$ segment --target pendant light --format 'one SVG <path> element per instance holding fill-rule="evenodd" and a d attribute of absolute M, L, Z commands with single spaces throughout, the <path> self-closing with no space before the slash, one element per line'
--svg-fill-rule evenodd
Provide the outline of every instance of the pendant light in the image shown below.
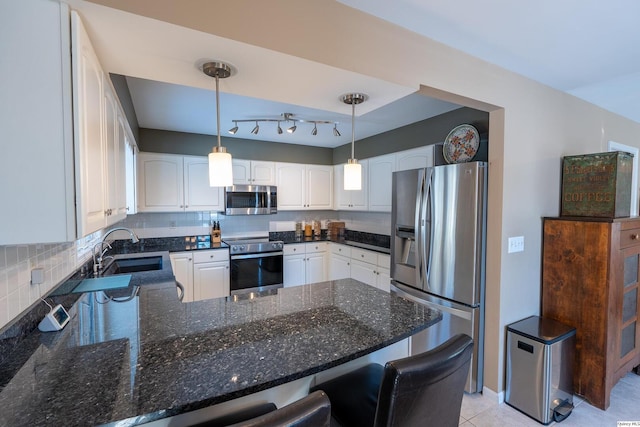
<path fill-rule="evenodd" d="M 214 146 L 212 152 L 208 154 L 209 172 L 209 182 L 211 187 L 224 187 L 233 185 L 232 162 L 232 158 L 230 154 L 226 152 L 226 148 L 221 146 L 220 127 L 220 113 L 219 90 L 219 79 L 231 76 L 231 67 L 225 63 L 219 62 L 208 62 L 203 65 L 203 73 L 216 79 L 216 102 L 217 124 L 217 146 Z"/>
<path fill-rule="evenodd" d="M 351 154 L 351 158 L 349 158 L 347 164 L 344 165 L 344 190 L 362 190 L 362 170 L 360 165 L 354 155 L 355 135 L 355 105 L 359 104 L 365 101 L 367 98 L 366 94 L 355 93 L 343 95 L 342 100 L 345 104 L 350 104 L 352 107 L 352 131 Z"/>

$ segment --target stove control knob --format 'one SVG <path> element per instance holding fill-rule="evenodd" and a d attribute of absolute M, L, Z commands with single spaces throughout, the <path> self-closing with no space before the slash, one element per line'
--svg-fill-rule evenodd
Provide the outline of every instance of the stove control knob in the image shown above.
<path fill-rule="evenodd" d="M 243 251 L 246 249 L 245 245 L 241 245 L 240 248 L 240 250 L 244 250 Z"/>

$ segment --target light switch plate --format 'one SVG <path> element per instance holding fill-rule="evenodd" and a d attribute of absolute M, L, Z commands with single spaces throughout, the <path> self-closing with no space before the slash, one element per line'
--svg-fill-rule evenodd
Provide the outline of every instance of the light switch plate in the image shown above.
<path fill-rule="evenodd" d="M 524 236 L 518 236 L 516 237 L 510 237 L 508 240 L 508 253 L 523 252 L 524 250 Z"/>

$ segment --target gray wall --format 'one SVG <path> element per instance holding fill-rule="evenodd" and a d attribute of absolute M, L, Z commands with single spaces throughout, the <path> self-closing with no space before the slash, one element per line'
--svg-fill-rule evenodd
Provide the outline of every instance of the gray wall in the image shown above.
<path fill-rule="evenodd" d="M 357 141 L 355 145 L 355 158 L 362 159 L 431 144 L 442 142 L 452 128 L 460 124 L 466 123 L 474 125 L 483 136 L 476 160 L 486 160 L 487 152 L 488 113 L 465 107 L 419 122 Z M 278 161 L 311 164 L 336 164 L 345 163 L 350 156 L 350 143 L 334 149 L 233 138 L 221 136 L 221 143 L 233 156 L 240 159 Z M 206 156 L 217 143 L 217 136 L 140 128 L 138 144 L 141 151 Z"/>
<path fill-rule="evenodd" d="M 481 136 L 488 133 L 489 114 L 472 108 L 464 107 L 418 122 L 377 135 L 355 141 L 355 158 L 362 159 L 432 144 L 443 142 L 450 131 L 459 124 L 471 124 L 477 129 Z M 333 154 L 333 164 L 345 163 L 351 154 L 351 147 L 349 143 L 334 149 Z M 482 142 L 476 160 L 486 160 L 487 155 L 486 138 L 481 138 Z"/>
<path fill-rule="evenodd" d="M 122 106 L 136 142 L 139 142 L 139 126 L 129 89 L 125 76 L 117 74 L 109 74 L 111 80 L 117 95 Z"/>
<path fill-rule="evenodd" d="M 225 137 L 221 135 L 221 145 L 237 159 L 276 161 L 311 164 L 332 164 L 333 150 L 329 148 L 314 147 L 291 144 L 277 143 Z M 217 136 L 140 128 L 140 139 L 138 143 L 140 151 L 204 156 L 211 152 L 213 146 L 217 144 Z"/>

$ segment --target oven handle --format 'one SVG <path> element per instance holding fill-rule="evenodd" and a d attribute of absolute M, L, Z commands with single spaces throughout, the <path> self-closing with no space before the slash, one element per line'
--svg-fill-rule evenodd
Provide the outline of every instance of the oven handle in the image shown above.
<path fill-rule="evenodd" d="M 258 253 L 254 254 L 236 255 L 231 255 L 230 258 L 231 260 L 244 259 L 264 258 L 267 257 L 282 256 L 283 252 L 281 251 L 277 251 L 279 252 L 274 252 Z"/>

